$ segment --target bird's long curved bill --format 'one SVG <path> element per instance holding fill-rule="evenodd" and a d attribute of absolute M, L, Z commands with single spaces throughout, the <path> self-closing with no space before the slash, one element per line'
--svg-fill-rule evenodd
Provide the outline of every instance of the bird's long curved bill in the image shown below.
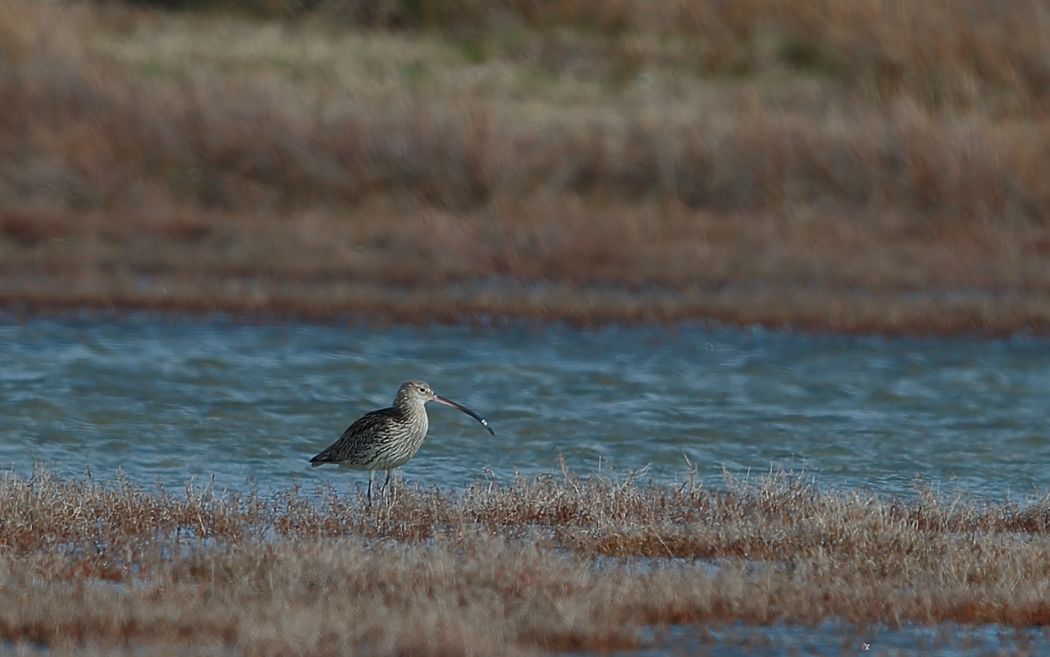
<path fill-rule="evenodd" d="M 472 417 L 485 427 L 494 437 L 495 433 L 488 423 L 488 421 L 473 411 L 462 405 L 449 399 L 436 395 L 435 394 L 433 400 L 437 402 L 454 408 Z"/>

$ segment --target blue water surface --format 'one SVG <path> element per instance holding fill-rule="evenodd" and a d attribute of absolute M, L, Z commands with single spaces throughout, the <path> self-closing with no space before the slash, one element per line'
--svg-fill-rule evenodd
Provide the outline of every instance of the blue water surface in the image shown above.
<path fill-rule="evenodd" d="M 912 495 L 917 483 L 991 499 L 1020 498 L 1050 490 L 1050 403 L 1050 340 L 1021 337 L 1000 340 L 849 337 L 691 326 L 578 330 L 566 327 L 395 327 L 243 324 L 219 319 L 195 320 L 143 317 L 119 318 L 0 320 L 0 466 L 27 473 L 38 463 L 63 476 L 111 476 L 120 468 L 141 484 L 182 487 L 193 477 L 240 489 L 250 477 L 263 489 L 327 481 L 361 486 L 367 475 L 328 468 L 311 469 L 307 462 L 364 411 L 388 405 L 400 381 L 415 377 L 487 417 L 498 434 L 492 438 L 472 419 L 443 406 L 430 405 L 431 431 L 425 446 L 401 474 L 410 483 L 456 488 L 480 480 L 559 472 L 559 454 L 578 473 L 643 471 L 644 480 L 683 482 L 692 461 L 705 484 L 719 486 L 725 474 L 756 477 L 774 468 L 798 471 L 825 487 L 859 487 L 890 495 Z"/>

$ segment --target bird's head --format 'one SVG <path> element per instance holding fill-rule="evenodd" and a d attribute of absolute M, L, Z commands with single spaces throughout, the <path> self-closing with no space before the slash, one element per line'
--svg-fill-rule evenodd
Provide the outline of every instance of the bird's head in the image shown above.
<path fill-rule="evenodd" d="M 429 384 L 421 381 L 409 381 L 401 384 L 396 396 L 395 403 L 399 406 L 406 404 L 414 405 L 434 400 L 436 396 Z"/>
<path fill-rule="evenodd" d="M 421 381 L 408 381 L 401 385 L 395 399 L 395 405 L 399 408 L 405 409 L 411 406 L 422 405 L 429 401 L 433 401 L 456 409 L 472 417 L 484 426 L 491 434 L 496 435 L 486 420 L 476 413 L 463 405 L 434 393 L 429 384 Z"/>

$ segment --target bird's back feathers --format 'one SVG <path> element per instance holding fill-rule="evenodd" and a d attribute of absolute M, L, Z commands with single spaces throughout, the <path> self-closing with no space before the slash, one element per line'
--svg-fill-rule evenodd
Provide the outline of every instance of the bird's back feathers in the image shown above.
<path fill-rule="evenodd" d="M 346 461 L 354 462 L 356 456 L 374 440 L 377 434 L 382 434 L 392 422 L 402 418 L 402 414 L 397 408 L 389 407 L 367 413 L 351 424 L 334 443 L 310 460 L 311 466 L 316 467 L 324 464 L 339 463 Z"/>

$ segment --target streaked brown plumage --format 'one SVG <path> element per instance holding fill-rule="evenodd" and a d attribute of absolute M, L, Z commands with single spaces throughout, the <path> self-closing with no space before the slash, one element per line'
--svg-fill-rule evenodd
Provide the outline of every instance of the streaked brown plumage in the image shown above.
<path fill-rule="evenodd" d="M 386 470 L 386 476 L 381 491 L 386 489 L 392 470 L 408 462 L 420 448 L 426 437 L 429 425 L 425 405 L 429 400 L 450 406 L 475 418 L 494 436 L 493 431 L 486 420 L 469 409 L 453 401 L 435 394 L 429 385 L 421 381 L 409 381 L 401 385 L 391 407 L 369 412 L 350 425 L 336 442 L 310 460 L 311 465 L 336 464 L 369 471 L 368 499 L 371 500 L 374 473 L 378 470 Z"/>

